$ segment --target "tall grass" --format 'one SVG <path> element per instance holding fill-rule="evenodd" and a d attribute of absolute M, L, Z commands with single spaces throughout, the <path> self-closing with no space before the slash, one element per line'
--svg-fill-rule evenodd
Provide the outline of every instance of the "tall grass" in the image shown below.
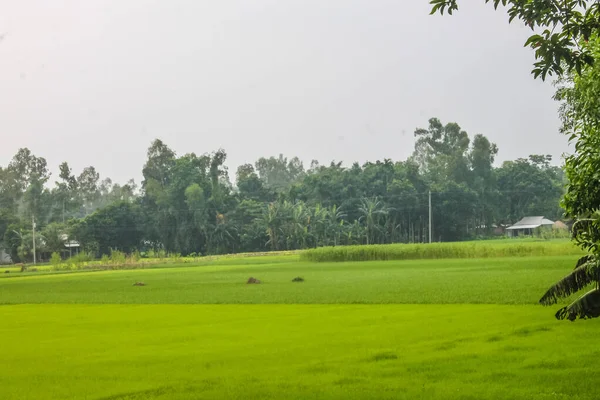
<path fill-rule="evenodd" d="M 307 250 L 300 253 L 300 259 L 304 261 L 319 262 L 365 261 L 388 260 L 444 259 L 457 258 L 519 257 L 524 256 L 544 256 L 579 255 L 583 252 L 569 241 L 558 240 L 556 241 L 534 242 L 524 242 L 520 241 L 510 242 L 467 242 L 420 244 L 402 244 L 347 246 L 325 247 Z"/>

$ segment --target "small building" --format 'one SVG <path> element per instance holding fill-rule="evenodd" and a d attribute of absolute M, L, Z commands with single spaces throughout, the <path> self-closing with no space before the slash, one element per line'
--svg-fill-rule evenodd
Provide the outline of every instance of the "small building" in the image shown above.
<path fill-rule="evenodd" d="M 542 216 L 532 216 L 528 217 L 523 218 L 515 224 L 506 228 L 507 233 L 509 237 L 513 237 L 525 235 L 529 235 L 530 236 L 534 234 L 536 230 L 542 229 L 545 227 L 552 228 L 555 224 L 555 222 L 547 219 Z"/>
<path fill-rule="evenodd" d="M 64 234 L 60 236 L 64 242 L 65 249 L 66 248 L 69 252 L 69 256 L 72 256 L 73 252 L 78 253 L 79 253 L 80 243 L 76 241 L 72 240 L 69 240 L 68 235 Z"/>

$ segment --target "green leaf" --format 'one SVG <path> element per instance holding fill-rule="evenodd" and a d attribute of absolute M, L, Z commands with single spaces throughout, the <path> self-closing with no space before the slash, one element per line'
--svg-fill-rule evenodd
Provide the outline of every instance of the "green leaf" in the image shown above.
<path fill-rule="evenodd" d="M 600 316 L 600 292 L 597 288 L 588 292 L 569 305 L 558 310 L 554 317 L 560 320 L 567 319 L 571 321 L 578 319 L 585 319 L 596 318 Z"/>
<path fill-rule="evenodd" d="M 559 298 L 565 298 L 587 286 L 598 279 L 599 268 L 598 264 L 592 256 L 590 261 L 589 259 L 574 269 L 571 273 L 566 276 L 550 288 L 542 297 L 539 302 L 544 305 L 548 305 L 555 304 Z M 578 261 L 578 265 L 583 259 L 583 258 Z"/>

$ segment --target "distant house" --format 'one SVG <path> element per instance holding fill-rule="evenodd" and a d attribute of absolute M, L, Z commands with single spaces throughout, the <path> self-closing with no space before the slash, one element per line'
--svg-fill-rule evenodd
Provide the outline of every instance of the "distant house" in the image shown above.
<path fill-rule="evenodd" d="M 505 230 L 510 225 L 500 224 L 501 225 L 491 224 L 490 227 L 492 229 L 488 229 L 486 224 L 482 225 L 476 226 L 477 231 L 481 233 L 487 232 L 487 231 L 491 231 L 492 234 L 497 236 L 501 236 L 505 234 Z"/>
<path fill-rule="evenodd" d="M 532 216 L 530 217 L 525 217 L 523 218 L 515 224 L 506 228 L 507 233 L 509 237 L 512 237 L 526 235 L 533 235 L 536 230 L 546 227 L 550 228 L 554 226 L 555 222 L 547 219 L 542 216 Z"/>
<path fill-rule="evenodd" d="M 65 246 L 68 250 L 69 251 L 69 255 L 71 256 L 73 252 L 74 249 L 77 254 L 79 252 L 80 244 L 79 242 L 72 240 L 68 240 L 68 235 L 64 234 L 61 237 L 65 244 Z"/>

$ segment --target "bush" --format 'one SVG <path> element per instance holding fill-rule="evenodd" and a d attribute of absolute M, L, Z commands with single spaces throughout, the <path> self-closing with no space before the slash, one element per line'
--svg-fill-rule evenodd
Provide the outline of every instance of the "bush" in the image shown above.
<path fill-rule="evenodd" d="M 68 259 L 68 263 L 69 264 L 65 265 L 65 269 L 79 269 L 83 268 L 86 263 L 92 261 L 94 257 L 92 253 L 81 252 L 73 256 Z"/>
<path fill-rule="evenodd" d="M 116 250 L 112 250 L 111 248 L 111 256 L 110 254 L 111 263 L 115 265 L 121 265 L 125 264 L 126 258 L 125 254 L 123 252 Z"/>
<path fill-rule="evenodd" d="M 59 253 L 55 252 L 54 251 L 51 255 L 50 259 L 50 263 L 53 267 L 54 269 L 59 268 L 62 263 L 62 259 Z"/>
<path fill-rule="evenodd" d="M 305 250 L 300 253 L 300 259 L 304 261 L 319 262 L 332 262 L 355 261 L 431 259 L 458 258 L 477 258 L 500 257 L 532 256 L 579 255 L 583 252 L 569 241 L 539 242 L 520 242 L 513 243 L 502 241 L 497 243 L 489 242 L 467 242 L 447 243 L 413 244 L 370 245 L 325 247 L 314 249 Z"/>
<path fill-rule="evenodd" d="M 138 262 L 142 257 L 141 253 L 137 250 L 135 250 L 132 254 L 131 252 L 130 259 L 134 262 Z"/>
<path fill-rule="evenodd" d="M 110 257 L 106 254 L 102 255 L 102 256 L 100 260 L 100 264 L 103 266 L 106 266 L 110 264 Z"/>

